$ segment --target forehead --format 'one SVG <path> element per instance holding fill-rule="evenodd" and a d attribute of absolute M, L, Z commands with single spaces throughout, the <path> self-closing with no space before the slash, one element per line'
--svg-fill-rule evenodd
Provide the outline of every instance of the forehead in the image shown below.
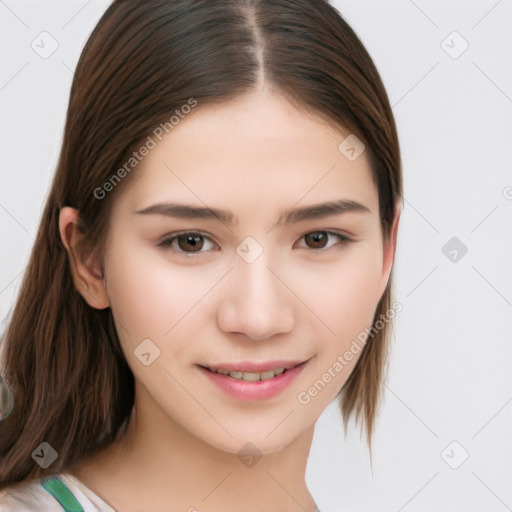
<path fill-rule="evenodd" d="M 354 161 L 350 161 L 338 147 L 351 132 L 328 124 L 298 110 L 282 96 L 268 93 L 258 93 L 243 96 L 218 105 L 198 106 L 161 139 L 136 168 L 137 178 L 128 193 L 131 206 L 138 208 L 146 206 L 149 201 L 154 202 L 180 198 L 196 203 L 200 200 L 210 206 L 221 206 L 228 201 L 234 210 L 238 201 L 240 207 L 271 208 L 276 201 L 292 205 L 303 199 L 305 203 L 337 199 L 344 197 L 366 203 L 374 211 L 377 194 L 368 160 L 364 152 Z"/>

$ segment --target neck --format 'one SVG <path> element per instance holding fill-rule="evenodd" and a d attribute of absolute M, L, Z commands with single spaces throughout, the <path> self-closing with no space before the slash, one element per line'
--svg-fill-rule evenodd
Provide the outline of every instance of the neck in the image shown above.
<path fill-rule="evenodd" d="M 242 512 L 278 511 L 283 512 L 315 512 L 317 507 L 305 483 L 306 466 L 314 431 L 314 425 L 278 452 L 254 457 L 245 457 L 218 449 L 193 436 L 161 411 L 160 417 L 141 413 L 141 404 L 136 401 L 126 432 L 120 440 L 114 443 L 101 453 L 84 462 L 79 468 L 71 473 L 117 511 L 132 512 L 147 510 L 149 505 L 154 512 L 174 510 L 193 512 L 212 512 L 222 510 L 236 510 Z"/>

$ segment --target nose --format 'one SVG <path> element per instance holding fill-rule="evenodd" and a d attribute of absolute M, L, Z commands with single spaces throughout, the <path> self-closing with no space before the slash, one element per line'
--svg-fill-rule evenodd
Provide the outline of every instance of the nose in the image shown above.
<path fill-rule="evenodd" d="M 240 333 L 253 340 L 262 340 L 276 335 L 290 332 L 294 326 L 294 309 L 293 305 L 294 295 L 287 286 L 285 277 L 280 275 L 280 272 L 273 269 L 263 253 L 255 262 L 248 263 L 241 259 L 235 262 L 235 267 L 230 273 L 224 285 L 226 288 L 218 310 L 218 325 L 225 333 Z"/>

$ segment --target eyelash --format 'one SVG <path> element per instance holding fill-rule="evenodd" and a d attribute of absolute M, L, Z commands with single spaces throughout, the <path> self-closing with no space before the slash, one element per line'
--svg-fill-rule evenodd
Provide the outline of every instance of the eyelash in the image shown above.
<path fill-rule="evenodd" d="M 195 231 L 184 231 L 182 232 L 172 233 L 160 241 L 157 246 L 165 250 L 170 250 L 175 253 L 186 258 L 196 257 L 209 251 L 192 252 L 188 253 L 184 251 L 173 248 L 172 247 L 173 242 L 182 236 L 187 235 L 199 236 L 212 242 L 209 236 L 203 233 Z M 346 236 L 335 232 L 323 230 L 317 230 L 306 233 L 299 238 L 302 240 L 308 235 L 320 233 L 325 234 L 329 237 L 330 236 L 338 237 L 341 241 L 338 245 L 342 247 L 352 242 L 353 240 Z M 309 249 L 309 252 L 320 253 L 330 250 L 332 247 L 317 249 Z"/>

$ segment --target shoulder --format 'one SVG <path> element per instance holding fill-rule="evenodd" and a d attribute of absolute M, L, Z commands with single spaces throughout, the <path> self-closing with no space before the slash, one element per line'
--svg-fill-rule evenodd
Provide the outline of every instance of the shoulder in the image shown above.
<path fill-rule="evenodd" d="M 44 510 L 46 512 L 62 512 L 62 508 L 58 501 L 43 488 L 41 484 L 41 480 L 35 480 L 23 485 L 5 489 L 0 492 L 0 512 L 35 512 Z"/>
<path fill-rule="evenodd" d="M 116 512 L 110 506 L 73 476 L 62 473 L 46 479 L 37 479 L 20 486 L 5 489 L 0 492 L 0 512 L 62 512 L 66 509 L 59 502 L 64 494 L 68 503 L 73 503 L 84 512 Z M 46 487 L 42 484 L 47 484 L 48 480 L 53 480 L 52 485 Z M 55 487 L 55 479 L 59 480 L 58 485 Z"/>

